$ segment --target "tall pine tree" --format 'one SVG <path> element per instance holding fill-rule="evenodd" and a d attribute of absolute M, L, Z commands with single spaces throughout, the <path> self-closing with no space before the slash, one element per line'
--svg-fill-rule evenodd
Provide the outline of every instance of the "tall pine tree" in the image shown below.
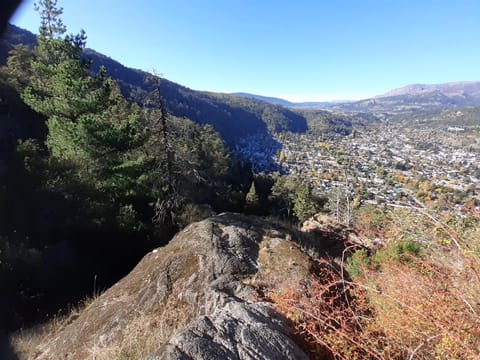
<path fill-rule="evenodd" d="M 29 65 L 29 76 L 22 93 L 22 100 L 37 112 L 46 116 L 48 131 L 47 146 L 53 159 L 70 168 L 69 181 L 81 184 L 97 192 L 96 198 L 109 206 L 122 224 L 131 224 L 138 212 L 149 213 L 147 204 L 151 201 L 150 195 L 153 161 L 144 150 L 149 128 L 143 126 L 139 109 L 130 105 L 122 95 L 117 84 L 107 76 L 103 68 L 96 75 L 91 72 L 91 61 L 85 58 L 83 53 L 86 43 L 86 36 L 83 30 L 78 35 L 66 35 L 67 30 L 60 17 L 63 10 L 57 6 L 57 0 L 41 0 L 36 7 L 41 19 L 37 46 L 34 50 Z M 144 217 L 145 221 L 149 222 L 151 217 Z"/>

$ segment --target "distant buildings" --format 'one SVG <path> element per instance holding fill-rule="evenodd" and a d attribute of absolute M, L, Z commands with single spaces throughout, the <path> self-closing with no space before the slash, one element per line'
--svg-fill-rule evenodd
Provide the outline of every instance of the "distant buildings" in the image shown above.
<path fill-rule="evenodd" d="M 324 136 L 321 143 L 311 134 L 282 134 L 281 139 L 266 139 L 258 137 L 251 137 L 240 143 L 236 149 L 254 164 L 254 171 L 265 172 L 283 170 L 284 174 L 298 174 L 318 192 L 328 192 L 335 188 L 348 186 L 352 196 L 359 196 L 364 203 L 375 202 L 417 201 L 412 198 L 414 192 L 405 185 L 427 180 L 433 186 L 432 197 L 443 191 L 461 191 L 468 187 L 474 195 L 480 190 L 480 146 L 473 135 L 460 128 L 451 127 L 446 131 L 426 129 L 413 129 L 390 126 L 358 129 L 355 138 L 338 135 Z M 463 133 L 461 138 L 451 136 L 451 131 Z"/>

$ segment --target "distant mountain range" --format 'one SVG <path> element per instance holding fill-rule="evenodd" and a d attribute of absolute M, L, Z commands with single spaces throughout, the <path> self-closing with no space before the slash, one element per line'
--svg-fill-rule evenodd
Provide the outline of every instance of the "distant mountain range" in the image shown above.
<path fill-rule="evenodd" d="M 369 99 L 363 100 L 349 104 L 342 104 L 341 109 L 351 111 L 365 111 L 390 114 L 408 113 L 413 112 L 464 108 L 465 107 L 480 106 L 480 82 L 454 82 L 450 83 L 426 85 L 427 84 L 414 84 L 390 91 L 382 95 Z"/>
<path fill-rule="evenodd" d="M 275 97 L 270 97 L 241 92 L 239 92 L 230 94 L 232 95 L 240 97 L 254 99 L 259 100 L 273 104 L 282 105 L 280 106 L 295 108 L 327 108 L 339 103 L 343 103 L 343 102 L 347 103 L 350 101 L 344 101 L 322 102 L 291 102 L 287 100 Z"/>
<path fill-rule="evenodd" d="M 281 99 L 245 93 L 234 93 L 233 95 L 257 99 L 268 102 L 278 104 L 292 108 L 301 108 L 324 109 L 351 112 L 369 112 L 391 114 L 408 113 L 410 112 L 440 110 L 469 107 L 476 106 L 480 106 L 480 82 L 470 81 L 472 82 L 456 82 L 441 84 L 414 84 L 392 90 L 384 94 L 375 97 L 357 101 L 313 102 L 296 103 Z"/>
<path fill-rule="evenodd" d="M 173 116 L 188 118 L 199 124 L 211 124 L 229 144 L 235 144 L 237 139 L 256 134 L 263 134 L 270 136 L 274 133 L 283 131 L 304 132 L 309 128 L 339 130 L 343 132 L 355 126 L 378 121 L 378 119 L 407 119 L 410 114 L 418 116 L 425 113 L 434 114 L 446 110 L 480 106 L 480 82 L 460 82 L 430 85 L 424 84 L 415 84 L 392 90 L 384 94 L 368 99 L 356 101 L 312 102 L 291 102 L 284 99 L 245 93 L 225 94 L 192 90 L 166 79 L 161 79 L 161 91 L 168 109 Z M 145 83 L 146 72 L 124 66 L 121 63 L 91 49 L 86 49 L 85 55 L 93 60 L 93 70 L 97 70 L 101 66 L 105 66 L 108 74 L 120 84 L 123 93 L 132 100 L 141 104 L 152 87 Z M 0 65 L 5 64 L 9 49 L 16 44 L 25 44 L 34 47 L 37 37 L 29 31 L 10 25 L 5 37 L 0 43 Z"/>
<path fill-rule="evenodd" d="M 413 96 L 420 96 L 433 93 L 440 93 L 449 97 L 458 97 L 463 98 L 467 97 L 480 98 L 480 82 L 476 81 L 465 81 L 463 82 L 454 82 L 439 84 L 413 84 L 392 90 L 382 95 L 377 96 L 376 98 L 381 98 L 410 95 Z"/>

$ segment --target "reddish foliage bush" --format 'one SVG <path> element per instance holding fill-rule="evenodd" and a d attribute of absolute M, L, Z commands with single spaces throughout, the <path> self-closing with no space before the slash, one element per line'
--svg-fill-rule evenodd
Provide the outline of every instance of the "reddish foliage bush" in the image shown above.
<path fill-rule="evenodd" d="M 312 275 L 296 287 L 288 286 L 278 289 L 267 289 L 266 296 L 291 323 L 310 356 L 315 359 L 464 359 L 475 360 L 480 359 L 480 240 L 480 219 L 475 217 L 461 218 L 451 216 L 445 219 L 426 214 L 409 213 L 404 210 L 384 218 L 385 247 L 373 253 L 363 250 L 352 257 L 348 266 L 355 278 L 351 281 L 342 265 L 320 259 Z M 370 233 L 376 237 L 379 232 L 376 228 Z"/>
<path fill-rule="evenodd" d="M 382 359 L 381 354 L 363 341 L 363 327 L 371 318 L 370 310 L 366 301 L 365 291 L 357 287 L 343 278 L 342 270 L 326 260 L 318 260 L 316 269 L 310 278 L 295 288 L 284 288 L 269 293 L 270 300 L 275 303 L 277 309 L 291 321 L 297 333 L 305 341 L 307 349 L 312 358 L 323 359 Z"/>

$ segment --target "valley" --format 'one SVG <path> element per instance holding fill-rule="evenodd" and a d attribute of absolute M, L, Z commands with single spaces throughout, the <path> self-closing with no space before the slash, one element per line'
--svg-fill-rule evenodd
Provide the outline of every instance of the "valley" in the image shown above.
<path fill-rule="evenodd" d="M 383 123 L 375 126 L 357 127 L 347 136 L 335 133 L 319 135 L 310 133 L 304 134 L 282 133 L 276 137 L 276 143 L 265 143 L 266 139 L 253 138 L 242 147 L 243 154 L 254 162 L 256 171 L 261 172 L 279 171 L 286 174 L 297 175 L 312 187 L 316 193 L 324 195 L 342 193 L 343 201 L 350 201 L 351 205 L 357 207 L 369 204 L 379 205 L 388 203 L 421 206 L 423 202 L 442 199 L 444 207 L 448 204 L 462 210 L 466 199 L 471 198 L 477 205 L 480 188 L 480 141 L 477 131 L 463 131 L 455 128 L 431 129 L 422 129 L 407 127 L 396 124 Z M 259 143 L 260 139 L 266 144 L 263 148 Z"/>
<path fill-rule="evenodd" d="M 244 93 L 225 93 L 192 89 L 147 71 L 130 68 L 86 46 L 86 34 L 67 35 L 55 1 L 40 1 L 37 10 L 42 21 L 38 36 L 12 25 L 0 45 L 0 328 L 11 336 L 3 346 L 0 337 L 0 359 L 203 359 L 221 356 L 231 359 L 301 359 L 478 359 L 480 333 L 476 329 L 479 320 L 480 220 L 480 82 L 413 84 L 362 100 L 323 102 L 292 102 L 280 98 Z"/>

